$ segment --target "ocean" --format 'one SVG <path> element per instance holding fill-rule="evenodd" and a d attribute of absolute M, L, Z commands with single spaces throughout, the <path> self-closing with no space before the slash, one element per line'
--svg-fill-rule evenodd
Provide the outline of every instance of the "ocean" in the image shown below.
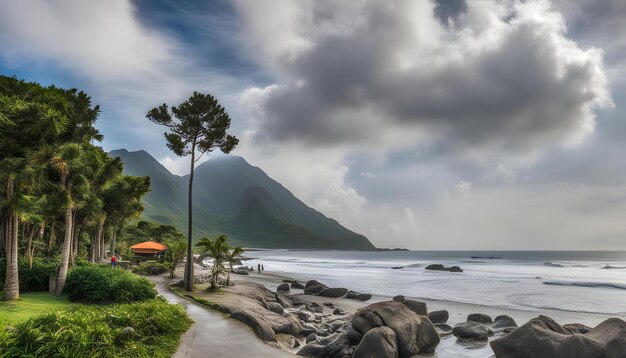
<path fill-rule="evenodd" d="M 245 255 L 256 259 L 243 262 L 249 265 L 263 264 L 266 270 L 290 276 L 315 279 L 330 286 L 347 288 L 362 292 L 386 296 L 404 295 L 409 297 L 456 302 L 531 311 L 541 309 L 626 316 L 626 251 L 414 251 L 343 251 L 270 250 L 249 252 Z M 455 273 L 424 270 L 425 265 L 439 263 L 448 266 L 460 266 L 465 272 Z"/>

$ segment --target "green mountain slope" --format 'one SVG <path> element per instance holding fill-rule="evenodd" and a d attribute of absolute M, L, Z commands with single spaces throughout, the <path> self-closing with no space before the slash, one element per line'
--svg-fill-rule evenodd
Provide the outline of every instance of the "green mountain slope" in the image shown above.
<path fill-rule="evenodd" d="M 269 177 L 261 169 L 252 166 L 241 157 L 233 156 L 222 156 L 211 159 L 197 167 L 194 180 L 194 238 L 198 239 L 203 236 L 213 236 L 225 232 L 236 242 L 247 247 L 270 248 L 344 249 L 373 249 L 374 247 L 365 237 L 347 229 L 334 220 L 323 215 L 302 202 L 280 184 Z M 119 157 L 123 160 L 126 174 L 150 176 L 152 180 L 152 190 L 144 200 L 145 208 L 144 217 L 161 223 L 175 225 L 185 233 L 187 218 L 187 194 L 188 176 L 181 177 L 171 173 L 145 151 L 130 152 L 123 149 L 111 152 L 110 156 Z"/>

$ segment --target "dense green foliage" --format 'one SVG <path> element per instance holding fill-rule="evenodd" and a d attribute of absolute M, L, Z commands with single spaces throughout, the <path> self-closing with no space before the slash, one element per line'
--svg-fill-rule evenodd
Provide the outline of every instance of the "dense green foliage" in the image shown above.
<path fill-rule="evenodd" d="M 131 246 L 146 241 L 152 241 L 164 244 L 170 242 L 181 241 L 185 240 L 183 235 L 174 225 L 163 225 L 141 220 L 135 225 L 127 227 L 124 238 L 127 243 Z"/>
<path fill-rule="evenodd" d="M 48 291 L 49 285 L 49 276 L 54 274 L 57 265 L 56 261 L 39 258 L 34 258 L 32 264 L 32 268 L 29 267 L 29 263 L 26 257 L 22 257 L 18 259 L 20 276 L 19 276 L 20 292 L 33 292 Z M 4 282 L 6 269 L 6 264 L 5 259 L 0 259 L 0 282 Z"/>
<path fill-rule="evenodd" d="M 105 302 L 113 302 L 124 303 L 147 300 L 155 298 L 157 294 L 154 284 L 149 281 L 145 278 L 135 275 L 122 269 L 105 266 L 88 265 L 71 270 L 68 276 L 64 292 L 68 294 L 70 300 L 74 301 L 94 303 Z"/>
<path fill-rule="evenodd" d="M 169 268 L 167 264 L 161 263 L 154 261 L 146 261 L 132 267 L 132 272 L 137 274 L 151 276 L 156 276 L 168 272 Z"/>
<path fill-rule="evenodd" d="M 179 337 L 192 323 L 181 306 L 168 304 L 159 300 L 152 300 L 140 303 L 109 306 L 83 306 L 75 310 L 50 312 L 18 324 L 11 328 L 0 328 L 0 358 L 21 357 L 170 357 L 176 349 Z M 125 335 L 124 330 L 129 326 L 135 331 Z"/>
<path fill-rule="evenodd" d="M 122 175 L 123 166 L 120 158 L 112 158 L 94 143 L 103 139 L 95 126 L 100 110 L 86 93 L 73 89 L 64 89 L 25 82 L 12 77 L 0 76 L 0 257 L 5 257 L 4 298 L 10 300 L 19 298 L 20 284 L 44 285 L 41 281 L 31 282 L 29 273 L 25 271 L 26 279 L 19 277 L 24 267 L 17 257 L 32 260 L 36 255 L 58 258 L 56 294 L 61 295 L 68 272 L 78 257 L 98 261 L 106 258 L 104 245 L 107 235 L 111 254 L 115 254 L 117 236 L 123 237 L 125 226 L 143 211 L 141 199 L 150 189 L 150 178 Z M 20 291 L 31 290 L 27 286 Z"/>

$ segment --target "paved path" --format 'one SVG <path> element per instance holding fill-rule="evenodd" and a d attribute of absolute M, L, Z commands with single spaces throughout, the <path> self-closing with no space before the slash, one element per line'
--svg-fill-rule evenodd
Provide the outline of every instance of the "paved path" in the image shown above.
<path fill-rule="evenodd" d="M 154 281 L 160 294 L 171 303 L 177 303 L 183 305 L 186 309 L 188 314 L 195 323 L 183 335 L 178 349 L 173 358 L 224 357 L 228 358 L 277 357 L 295 357 L 293 355 L 267 345 L 257 338 L 250 328 L 242 323 L 233 319 L 227 318 L 216 312 L 196 304 L 171 292 L 166 286 L 165 282 L 159 278 L 155 278 Z"/>

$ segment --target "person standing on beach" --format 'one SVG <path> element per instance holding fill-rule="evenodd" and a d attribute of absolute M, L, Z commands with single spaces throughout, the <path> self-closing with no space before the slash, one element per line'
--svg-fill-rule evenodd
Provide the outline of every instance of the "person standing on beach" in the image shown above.
<path fill-rule="evenodd" d="M 115 268 L 116 266 L 117 260 L 115 256 L 112 256 L 111 259 L 111 267 Z"/>
<path fill-rule="evenodd" d="M 265 266 L 261 265 L 261 271 L 264 271 L 264 267 Z"/>
<path fill-rule="evenodd" d="M 259 275 L 261 272 L 261 266 L 262 265 L 258 264 L 257 268 L 258 270 Z"/>

